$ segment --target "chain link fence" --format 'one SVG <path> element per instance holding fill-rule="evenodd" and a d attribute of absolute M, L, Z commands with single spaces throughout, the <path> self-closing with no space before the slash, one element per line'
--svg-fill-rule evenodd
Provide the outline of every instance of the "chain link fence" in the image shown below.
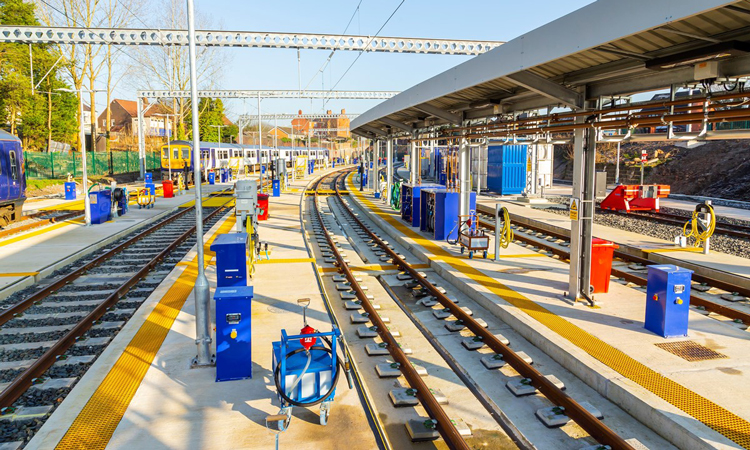
<path fill-rule="evenodd" d="M 82 160 L 80 154 L 71 152 L 63 153 L 24 152 L 24 162 L 26 179 L 66 179 L 69 174 L 75 177 L 82 177 Z M 86 160 L 88 176 L 104 176 L 140 172 L 138 152 L 114 150 L 110 152 L 88 152 Z M 160 166 L 160 156 L 158 152 L 147 152 L 145 162 L 147 170 L 158 170 Z"/>

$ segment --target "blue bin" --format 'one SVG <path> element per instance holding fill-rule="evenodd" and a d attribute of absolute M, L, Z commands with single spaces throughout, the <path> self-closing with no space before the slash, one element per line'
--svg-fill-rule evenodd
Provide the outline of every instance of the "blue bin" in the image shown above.
<path fill-rule="evenodd" d="M 280 197 L 281 193 L 280 180 L 272 180 L 272 197 Z"/>
<path fill-rule="evenodd" d="M 218 287 L 214 294 L 216 317 L 216 382 L 252 378 L 252 351 L 251 318 L 253 291 L 253 286 L 236 286 L 234 287 Z"/>
<path fill-rule="evenodd" d="M 503 195 L 507 195 L 522 194 L 526 187 L 527 161 L 527 145 L 489 145 L 488 150 L 487 179 L 487 186 L 490 191 Z"/>
<path fill-rule="evenodd" d="M 216 180 L 216 176 L 214 172 L 212 171 L 211 170 L 208 174 L 208 181 L 210 185 L 214 185 Z"/>
<path fill-rule="evenodd" d="M 65 195 L 65 200 L 75 200 L 76 198 L 76 186 L 75 182 L 66 182 L 64 183 Z"/>
<path fill-rule="evenodd" d="M 688 331 L 688 322 L 691 286 L 691 279 L 693 271 L 673 265 L 654 265 L 648 266 L 645 328 L 665 338 L 686 336 Z"/>
<path fill-rule="evenodd" d="M 248 286 L 247 245 L 248 236 L 247 233 L 229 233 L 218 235 L 211 245 L 210 249 L 216 253 L 216 264 L 217 286 L 221 287 L 228 286 Z"/>
<path fill-rule="evenodd" d="M 93 224 L 101 224 L 111 220 L 111 209 L 112 203 L 111 190 L 105 189 L 89 193 L 91 222 Z"/>

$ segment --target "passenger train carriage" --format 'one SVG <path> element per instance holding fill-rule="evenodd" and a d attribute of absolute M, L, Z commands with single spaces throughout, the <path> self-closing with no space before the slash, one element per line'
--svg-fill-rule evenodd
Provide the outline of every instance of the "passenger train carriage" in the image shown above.
<path fill-rule="evenodd" d="M 23 159 L 23 153 L 20 139 L 7 132 L 0 130 L 0 226 L 4 226 L 21 218 L 23 204 L 26 198 L 25 193 L 26 186 Z"/>
<path fill-rule="evenodd" d="M 308 147 L 285 147 L 277 148 L 265 147 L 260 148 L 256 145 L 248 145 L 208 142 L 200 142 L 201 171 L 205 169 L 209 170 L 227 168 L 238 170 L 244 166 L 246 172 L 260 170 L 260 164 L 267 165 L 279 158 L 285 159 L 288 167 L 292 167 L 294 158 L 308 155 Z M 187 171 L 187 183 L 193 183 L 193 167 L 192 142 L 188 141 L 173 141 L 160 147 L 162 179 L 168 179 L 171 164 L 172 177 L 175 178 Z M 329 156 L 329 150 L 322 148 L 309 148 L 310 158 L 320 162 L 327 160 Z M 169 151 L 171 147 L 171 155 Z"/>

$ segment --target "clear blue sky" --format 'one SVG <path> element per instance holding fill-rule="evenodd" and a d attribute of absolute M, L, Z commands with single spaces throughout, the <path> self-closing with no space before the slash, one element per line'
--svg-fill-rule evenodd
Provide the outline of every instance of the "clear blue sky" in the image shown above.
<path fill-rule="evenodd" d="M 379 35 L 386 36 L 494 40 L 507 41 L 591 3 L 591 0 L 461 1 L 435 0 L 407 0 Z M 196 0 L 196 8 L 200 14 L 209 16 L 214 26 L 233 31 L 264 31 L 326 33 L 342 33 L 360 0 L 288 1 Z M 342 90 L 404 90 L 468 59 L 461 56 L 382 53 L 367 53 L 362 56 L 335 89 Z M 229 89 L 298 89 L 297 53 L 292 49 L 223 49 L 229 57 L 223 80 L 216 88 Z M 354 17 L 347 34 L 374 35 L 402 0 L 362 0 L 359 15 Z M 330 89 L 339 79 L 357 56 L 357 52 L 336 52 L 322 77 L 318 76 L 310 85 L 309 89 Z M 322 101 L 281 100 L 268 99 L 262 102 L 263 112 L 290 113 L 302 108 L 304 112 L 319 112 L 323 107 Z M 307 85 L 328 56 L 328 51 L 302 50 L 301 55 L 302 88 Z M 363 112 L 378 102 L 358 100 L 330 101 L 326 107 L 335 111 L 345 108 L 350 112 Z M 230 119 L 244 111 L 256 113 L 256 101 L 236 101 L 228 104 Z M 124 92 L 120 94 L 132 98 L 134 93 Z M 166 24 L 152 24 L 145 18 L 148 25 L 161 26 Z"/>

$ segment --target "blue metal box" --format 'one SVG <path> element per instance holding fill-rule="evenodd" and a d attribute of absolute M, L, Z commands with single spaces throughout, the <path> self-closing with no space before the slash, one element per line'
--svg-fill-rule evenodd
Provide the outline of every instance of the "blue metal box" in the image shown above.
<path fill-rule="evenodd" d="M 275 197 L 280 197 L 281 193 L 281 191 L 280 180 L 272 180 L 272 196 Z"/>
<path fill-rule="evenodd" d="M 687 336 L 688 322 L 691 285 L 691 276 L 693 271 L 673 265 L 653 265 L 648 267 L 645 328 L 665 338 Z"/>
<path fill-rule="evenodd" d="M 93 224 L 101 224 L 111 220 L 111 209 L 112 203 L 111 190 L 107 189 L 101 190 L 89 193 L 91 222 Z"/>
<path fill-rule="evenodd" d="M 252 378 L 252 358 L 251 311 L 253 292 L 253 286 L 237 286 L 235 287 L 221 287 L 217 288 L 214 296 L 216 312 L 216 381 L 227 381 L 248 378 Z"/>
<path fill-rule="evenodd" d="M 216 261 L 217 287 L 228 286 L 247 286 L 248 282 L 247 245 L 248 237 L 248 233 L 229 233 L 218 235 L 211 245 L 210 249 L 216 253 Z"/>
<path fill-rule="evenodd" d="M 152 182 L 146 182 L 145 184 L 145 188 L 148 189 L 151 195 L 153 196 L 157 195 L 155 193 L 155 184 Z"/>
<path fill-rule="evenodd" d="M 458 233 L 460 192 L 448 191 L 444 189 L 424 189 L 421 191 L 420 204 L 421 202 L 420 211 L 421 215 L 420 230 L 432 233 L 435 240 L 457 239 Z M 472 211 L 476 210 L 476 192 L 471 192 L 470 196 L 469 209 Z"/>
<path fill-rule="evenodd" d="M 407 183 L 401 185 L 401 218 L 414 227 L 419 227 L 421 215 L 420 214 L 420 193 L 422 189 L 439 189 L 445 187 L 435 184 L 419 184 L 415 185 Z"/>
<path fill-rule="evenodd" d="M 65 195 L 65 200 L 75 200 L 76 198 L 76 187 L 75 182 L 66 182 L 64 183 Z"/>
<path fill-rule="evenodd" d="M 153 174 L 149 172 L 147 172 L 145 173 L 145 177 L 144 179 L 145 183 L 152 183 L 153 181 Z"/>
<path fill-rule="evenodd" d="M 505 195 L 521 194 L 526 187 L 527 161 L 527 145 L 489 145 L 488 150 L 487 177 L 487 187 L 490 191 Z"/>
<path fill-rule="evenodd" d="M 216 180 L 216 176 L 215 172 L 211 171 L 209 172 L 208 173 L 208 182 L 210 185 L 214 185 Z"/>
<path fill-rule="evenodd" d="M 285 392 L 292 400 L 304 402 L 312 398 L 318 398 L 325 394 L 332 386 L 333 367 L 330 354 L 319 351 L 313 351 L 310 364 L 302 379 L 291 393 Z M 273 357 L 272 366 L 274 370 L 278 364 L 282 364 L 280 372 L 285 375 L 280 381 L 282 389 L 287 390 L 292 386 L 306 365 L 307 359 L 305 352 L 300 352 L 287 358 L 282 358 L 282 342 L 272 342 Z M 300 340 L 288 340 L 284 350 L 286 355 L 302 347 Z M 319 339 L 316 345 L 321 345 Z"/>

